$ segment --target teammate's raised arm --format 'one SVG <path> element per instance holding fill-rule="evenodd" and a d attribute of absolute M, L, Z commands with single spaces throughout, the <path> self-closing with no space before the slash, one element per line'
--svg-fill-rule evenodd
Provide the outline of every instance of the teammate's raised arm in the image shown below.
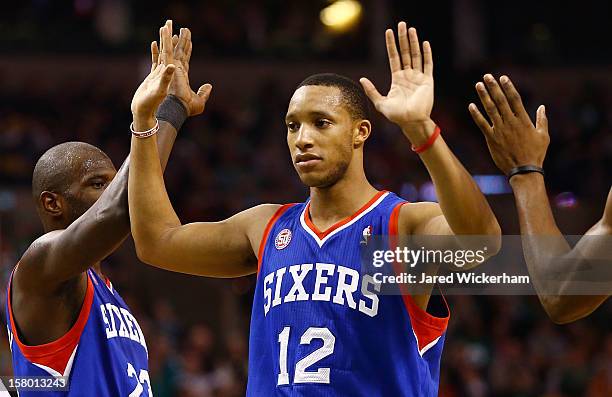
<path fill-rule="evenodd" d="M 424 41 L 422 51 L 415 28 L 407 29 L 405 22 L 399 22 L 398 29 L 400 49 L 398 53 L 393 30 L 389 29 L 385 32 L 386 43 L 391 73 L 391 86 L 386 96 L 381 95 L 369 79 L 364 78 L 360 80 L 368 96 L 378 111 L 401 128 L 406 138 L 411 142 L 413 150 L 419 154 L 427 169 L 434 183 L 439 203 L 421 203 L 403 207 L 400 214 L 399 227 L 405 233 L 440 235 L 449 234 L 463 234 L 500 236 L 500 228 L 496 219 L 485 198 L 469 174 L 451 151 L 440 134 L 440 130 L 430 118 L 434 100 L 433 60 L 430 42 Z M 489 252 L 496 252 L 499 239 L 494 237 Z"/>
<path fill-rule="evenodd" d="M 90 145 L 78 143 L 66 143 L 53 148 L 40 158 L 34 173 L 34 194 L 47 233 L 33 243 L 25 253 L 15 274 L 14 291 L 21 290 L 21 287 L 28 289 L 55 290 L 58 284 L 78 275 L 113 252 L 129 233 L 129 221 L 127 197 L 127 184 L 129 162 L 129 156 L 116 174 L 110 159 L 98 149 Z M 49 174 L 51 166 L 70 158 L 77 160 L 66 166 L 65 174 L 63 179 L 67 182 L 71 177 L 77 178 L 69 187 L 69 191 L 86 201 L 72 208 L 71 197 L 62 197 L 62 192 L 51 190 L 45 183 L 52 179 Z M 173 125 L 165 121 L 160 123 L 160 137 L 157 157 L 165 168 L 177 131 Z M 166 106 L 166 112 L 177 112 L 181 106 L 169 102 Z M 155 64 L 159 55 L 156 46 L 152 46 L 152 56 Z M 162 56 L 168 52 L 172 57 L 172 48 L 164 49 Z M 81 169 L 81 163 L 86 164 L 85 169 Z"/>
<path fill-rule="evenodd" d="M 252 208 L 222 222 L 198 223 L 182 225 L 173 208 L 166 192 L 161 169 L 156 152 L 157 134 L 149 137 L 133 137 L 131 148 L 132 163 L 130 167 L 129 190 L 129 200 L 132 231 L 138 256 L 143 262 L 172 271 L 201 275 L 223 277 L 231 277 L 250 274 L 256 271 L 257 259 L 255 253 L 267 221 L 278 207 L 274 205 L 264 205 Z M 187 36 L 188 57 L 176 59 L 176 69 L 173 80 L 181 80 L 180 88 L 181 96 L 189 98 L 188 109 L 190 116 L 202 113 L 212 88 L 209 83 L 200 87 L 197 93 L 191 90 L 188 80 L 189 58 L 191 51 L 191 37 L 188 29 L 181 29 L 181 37 Z M 148 88 L 141 86 L 136 93 L 132 102 L 133 122 L 135 131 L 146 131 L 155 126 L 154 110 L 157 105 L 142 100 L 140 93 Z M 161 30 L 162 41 L 170 43 L 171 37 L 170 30 L 166 27 Z M 162 98 L 164 94 L 160 91 L 156 98 Z M 156 85 L 153 89 L 162 89 Z"/>
<path fill-rule="evenodd" d="M 127 194 L 129 156 L 117 173 L 109 157 L 97 147 L 81 142 L 67 142 L 51 148 L 38 160 L 33 175 L 33 196 L 46 234 L 35 241 L 26 251 L 16 267 L 10 282 L 9 306 L 21 340 L 34 346 L 57 340 L 72 328 L 86 298 L 89 284 L 88 269 L 92 269 L 103 277 L 99 263 L 117 248 L 129 232 L 129 220 Z M 158 109 L 163 120 L 160 124 L 160 141 L 157 150 L 158 161 L 165 166 L 177 132 L 176 122 L 180 120 L 180 113 L 185 113 L 184 106 L 178 99 L 171 99 Z M 172 57 L 172 47 L 159 50 L 156 44 L 151 49 L 153 62 L 156 66 L 160 57 Z"/>
<path fill-rule="evenodd" d="M 574 321 L 591 313 L 612 293 L 612 280 L 610 280 L 610 291 L 608 295 L 567 295 L 566 291 L 574 282 L 573 278 L 580 274 L 580 270 L 590 268 L 589 258 L 610 257 L 610 247 L 604 241 L 593 236 L 612 235 L 612 189 L 610 192 L 602 219 L 588 231 L 586 235 L 572 250 L 554 221 L 542 174 L 538 172 L 529 172 L 511 176 L 510 183 L 512 187 L 518 212 L 525 259 L 531 276 L 543 307 L 554 322 L 563 323 Z M 549 142 L 548 123 L 544 106 L 538 107 L 535 127 L 526 111 L 519 94 L 507 76 L 501 76 L 499 85 L 492 75 L 486 74 L 483 82 L 476 83 L 476 90 L 491 123 L 486 120 L 475 104 L 471 103 L 468 108 L 475 122 L 483 133 L 493 159 L 500 170 L 507 175 L 514 174 L 519 167 L 534 166 L 541 170 Z M 544 282 L 553 271 L 567 275 L 565 282 L 552 284 Z"/>

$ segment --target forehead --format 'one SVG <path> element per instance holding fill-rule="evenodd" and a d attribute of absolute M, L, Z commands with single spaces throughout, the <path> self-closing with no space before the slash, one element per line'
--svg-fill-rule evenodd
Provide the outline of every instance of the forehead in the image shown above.
<path fill-rule="evenodd" d="M 289 103 L 287 117 L 293 116 L 297 116 L 314 112 L 327 113 L 335 113 L 348 114 L 343 97 L 342 92 L 338 87 L 326 86 L 313 86 L 307 85 L 299 88 L 295 91 Z"/>
<path fill-rule="evenodd" d="M 87 177 L 93 174 L 114 174 L 116 171 L 114 166 L 110 159 L 101 153 L 93 151 L 90 151 L 75 158 L 73 163 L 76 169 L 75 170 L 80 177 Z"/>

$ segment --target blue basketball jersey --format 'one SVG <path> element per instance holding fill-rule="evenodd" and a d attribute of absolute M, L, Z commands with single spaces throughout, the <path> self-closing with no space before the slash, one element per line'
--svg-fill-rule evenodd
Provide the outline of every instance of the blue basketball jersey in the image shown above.
<path fill-rule="evenodd" d="M 449 317 L 435 317 L 420 309 L 409 295 L 375 295 L 377 285 L 371 276 L 361 274 L 360 242 L 372 235 L 396 235 L 400 206 L 406 203 L 393 193 L 381 191 L 354 215 L 334 225 L 325 232 L 320 232 L 310 220 L 309 203 L 283 205 L 267 224 L 259 251 L 259 267 L 250 328 L 249 365 L 247 396 L 372 396 L 438 396 L 440 360 Z"/>
<path fill-rule="evenodd" d="M 56 392 L 20 391 L 20 397 L 35 396 L 94 396 L 98 397 L 137 396 L 152 396 L 148 372 L 148 353 L 142 330 L 126 304 L 108 280 L 104 281 L 90 268 L 87 272 L 87 287 L 85 299 L 75 324 L 66 334 L 54 341 L 43 345 L 29 346 L 22 343 L 16 330 L 10 300 L 10 280 L 9 282 L 7 300 L 7 326 L 15 376 L 23 376 L 68 377 L 69 391 Z"/>

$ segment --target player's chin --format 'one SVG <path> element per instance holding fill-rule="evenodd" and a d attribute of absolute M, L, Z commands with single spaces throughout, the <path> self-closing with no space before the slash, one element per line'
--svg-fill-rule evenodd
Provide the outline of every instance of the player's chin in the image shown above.
<path fill-rule="evenodd" d="M 321 188 L 326 187 L 333 184 L 330 180 L 329 175 L 319 171 L 306 171 L 308 172 L 298 170 L 298 174 L 303 184 L 311 188 Z"/>

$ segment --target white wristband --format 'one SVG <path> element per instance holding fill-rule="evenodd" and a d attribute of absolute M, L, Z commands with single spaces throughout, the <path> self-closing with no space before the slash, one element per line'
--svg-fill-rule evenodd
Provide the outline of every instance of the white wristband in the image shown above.
<path fill-rule="evenodd" d="M 156 122 L 154 126 L 150 129 L 146 131 L 139 132 L 134 130 L 133 121 L 130 125 L 130 130 L 133 136 L 137 137 L 138 138 L 146 138 L 152 136 L 158 132 L 159 128 L 159 122 L 156 117 Z"/>

